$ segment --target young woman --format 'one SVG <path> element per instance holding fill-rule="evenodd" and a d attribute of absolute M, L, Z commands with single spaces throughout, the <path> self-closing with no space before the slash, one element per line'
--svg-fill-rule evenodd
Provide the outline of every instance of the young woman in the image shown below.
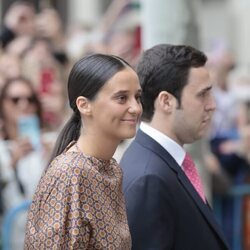
<path fill-rule="evenodd" d="M 45 157 L 43 147 L 36 147 L 35 142 L 39 142 L 42 135 L 40 132 L 41 118 L 42 111 L 40 102 L 31 82 L 22 77 L 9 78 L 2 88 L 0 95 L 0 112 L 1 128 L 0 151 L 0 170 L 2 181 L 5 184 L 1 190 L 2 192 L 3 203 L 5 212 L 19 205 L 26 200 L 32 199 L 38 183 L 46 165 L 44 162 Z M 27 218 L 27 214 L 21 213 L 15 219 L 11 240 L 11 246 L 13 250 L 22 248 L 24 241 L 24 232 Z M 37 126 L 32 126 L 28 126 L 33 124 Z"/>
<path fill-rule="evenodd" d="M 141 114 L 142 109 L 140 101 L 141 89 L 137 75 L 134 71 L 125 61 L 118 57 L 110 55 L 95 54 L 85 57 L 76 63 L 70 73 L 68 83 L 68 94 L 70 106 L 73 111 L 73 115 L 60 134 L 50 163 L 39 184 L 32 203 L 28 218 L 25 243 L 25 249 L 131 249 L 131 240 L 127 222 L 123 195 L 121 190 L 122 178 L 122 172 L 116 161 L 112 157 L 121 140 L 133 137 L 136 132 L 136 126 Z"/>

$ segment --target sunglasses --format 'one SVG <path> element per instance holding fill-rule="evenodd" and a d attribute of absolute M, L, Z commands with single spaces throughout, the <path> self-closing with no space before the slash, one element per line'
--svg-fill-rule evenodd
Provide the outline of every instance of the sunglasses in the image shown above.
<path fill-rule="evenodd" d="M 34 104 L 36 101 L 36 100 L 35 96 L 18 96 L 14 97 L 15 96 L 11 97 L 7 97 L 7 99 L 9 99 L 13 104 L 17 105 L 21 102 L 19 101 L 26 101 L 30 104 Z"/>

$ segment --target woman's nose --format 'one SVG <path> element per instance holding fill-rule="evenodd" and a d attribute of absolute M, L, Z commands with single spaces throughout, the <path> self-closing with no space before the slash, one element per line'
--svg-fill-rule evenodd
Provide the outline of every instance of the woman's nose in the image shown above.
<path fill-rule="evenodd" d="M 20 99 L 17 106 L 19 110 L 25 111 L 30 105 L 29 101 L 25 99 L 21 99 L 21 101 Z"/>
<path fill-rule="evenodd" d="M 140 115 L 142 112 L 142 107 L 141 103 L 137 102 L 139 101 L 135 101 L 132 103 L 131 104 L 129 108 L 129 112 L 135 114 Z"/>

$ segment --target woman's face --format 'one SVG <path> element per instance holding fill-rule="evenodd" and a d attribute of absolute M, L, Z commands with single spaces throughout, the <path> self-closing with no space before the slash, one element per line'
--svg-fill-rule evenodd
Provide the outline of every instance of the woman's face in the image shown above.
<path fill-rule="evenodd" d="M 132 138 L 136 132 L 136 128 L 137 124 L 142 112 L 141 99 L 141 89 L 138 77 L 136 73 L 130 68 L 127 68 L 115 74 L 102 88 L 94 100 L 90 102 L 91 122 L 91 128 L 94 133 L 99 137 L 106 138 L 112 138 L 118 141 L 129 138 Z"/>
<path fill-rule="evenodd" d="M 3 102 L 3 112 L 5 119 L 6 122 L 17 122 L 17 121 L 20 116 L 34 114 L 37 112 L 37 107 L 35 101 L 34 95 L 32 91 L 32 89 L 21 80 L 17 80 L 17 81 L 11 83 L 11 84 L 7 90 Z"/>

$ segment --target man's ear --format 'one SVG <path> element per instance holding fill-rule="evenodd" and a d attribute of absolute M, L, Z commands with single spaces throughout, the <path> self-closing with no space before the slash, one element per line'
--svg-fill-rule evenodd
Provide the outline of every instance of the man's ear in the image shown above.
<path fill-rule="evenodd" d="M 87 98 L 82 96 L 79 96 L 76 100 L 76 104 L 78 109 L 80 113 L 86 116 L 89 116 L 91 113 L 91 104 Z"/>
<path fill-rule="evenodd" d="M 166 91 L 161 91 L 159 94 L 157 100 L 158 98 L 158 104 L 160 108 L 167 112 L 168 112 L 172 111 L 175 105 L 176 99 L 173 95 Z"/>

